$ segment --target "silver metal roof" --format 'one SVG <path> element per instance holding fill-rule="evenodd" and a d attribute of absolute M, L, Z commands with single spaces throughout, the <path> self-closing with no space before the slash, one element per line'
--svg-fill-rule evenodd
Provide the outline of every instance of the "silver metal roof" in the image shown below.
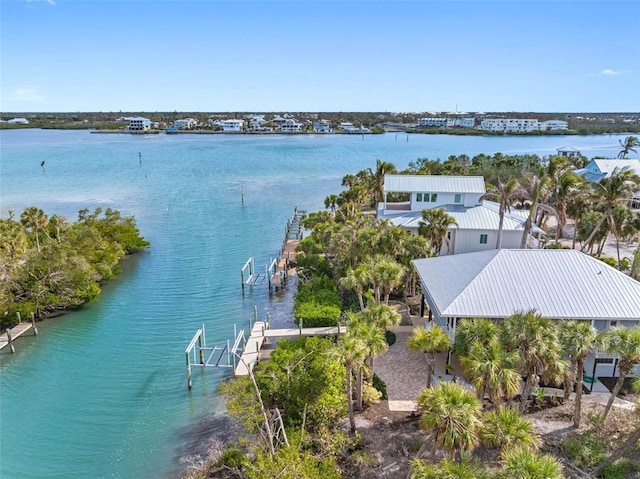
<path fill-rule="evenodd" d="M 460 205 L 446 205 L 442 206 L 447 212 L 451 216 L 455 218 L 457 225 L 450 226 L 450 229 L 499 230 L 499 204 L 487 201 L 483 201 L 482 205 L 468 208 L 461 207 Z M 422 219 L 421 211 L 408 211 L 379 216 L 379 219 L 385 219 L 390 221 L 395 225 L 406 228 L 418 228 Z M 517 210 L 512 208 L 505 213 L 503 227 L 503 231 L 516 230 L 522 230 L 528 214 L 528 210 Z M 533 224 L 531 232 L 544 234 L 545 232 Z"/>
<path fill-rule="evenodd" d="M 505 318 L 519 311 L 535 309 L 544 316 L 553 319 L 579 319 L 640 320 L 640 283 L 602 262 L 576 250 L 514 250 L 502 249 L 414 260 L 413 262 L 421 279 L 427 301 L 440 317 L 466 317 Z"/>
<path fill-rule="evenodd" d="M 486 190 L 483 176 L 458 176 L 436 175 L 385 175 L 384 182 L 384 192 L 422 192 L 445 193 L 477 193 L 484 194 Z"/>
<path fill-rule="evenodd" d="M 633 170 L 640 175 L 640 159 L 595 159 L 591 161 L 593 161 L 597 166 L 600 171 L 607 174 L 612 173 L 616 168 L 621 169 L 628 167 Z"/>

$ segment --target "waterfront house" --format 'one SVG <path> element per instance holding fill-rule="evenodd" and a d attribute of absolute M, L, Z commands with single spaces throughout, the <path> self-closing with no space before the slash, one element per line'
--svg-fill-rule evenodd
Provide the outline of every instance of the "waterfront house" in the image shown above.
<path fill-rule="evenodd" d="M 484 318 L 500 320 L 519 312 L 524 312 L 534 309 L 544 317 L 554 320 L 572 319 L 590 322 L 599 332 L 614 326 L 640 326 L 640 283 L 605 263 L 579 251 L 546 249 L 532 250 L 506 250 L 502 249 L 457 255 L 413 260 L 413 264 L 420 278 L 422 291 L 421 314 L 442 327 L 453 340 L 458 320 L 465 318 Z M 590 376 L 614 374 L 616 356 L 599 353 L 591 356 L 585 366 L 585 373 Z"/>
<path fill-rule="evenodd" d="M 587 180 L 596 183 L 626 168 L 631 169 L 636 175 L 640 176 L 640 159 L 619 159 L 593 159 L 583 168 L 574 170 L 575 173 L 581 175 Z M 640 208 L 640 189 L 633 194 L 629 206 L 633 208 Z"/>
<path fill-rule="evenodd" d="M 313 122 L 313 128 L 314 132 L 319 133 L 328 133 L 332 132 L 332 130 L 331 125 L 329 121 L 324 119 L 322 119 Z"/>
<path fill-rule="evenodd" d="M 547 131 L 555 131 L 568 130 L 568 122 L 561 120 L 547 120 L 540 123 L 540 130 Z"/>
<path fill-rule="evenodd" d="M 569 146 L 559 148 L 555 151 L 557 152 L 557 156 L 565 157 L 570 159 L 573 158 L 577 158 L 581 156 L 581 152 L 577 149 Z"/>
<path fill-rule="evenodd" d="M 456 220 L 457 225 L 450 225 L 448 234 L 450 247 L 444 244 L 440 255 L 457 254 L 494 249 L 497 241 L 500 219 L 498 203 L 481 199 L 486 192 L 484 180 L 482 176 L 385 175 L 383 188 L 384 200 L 378 204 L 377 219 L 386 220 L 412 233 L 416 233 L 422 221 L 422 211 L 426 209 L 443 208 Z M 504 215 L 501 248 L 520 248 L 528 211 L 511 208 Z M 527 246 L 537 248 L 544 232 L 534 225 L 527 240 Z"/>
<path fill-rule="evenodd" d="M 355 126 L 350 122 L 341 122 L 338 127 L 341 131 L 345 133 L 352 134 L 369 133 L 369 129 L 365 127 L 361 127 L 359 128 Z"/>
<path fill-rule="evenodd" d="M 221 121 L 222 128 L 224 132 L 241 132 L 244 127 L 244 120 L 236 119 L 228 119 Z"/>
<path fill-rule="evenodd" d="M 295 133 L 300 132 L 302 127 L 302 123 L 299 122 L 292 118 L 290 118 L 285 120 L 285 121 L 281 123 L 281 131 L 284 133 Z"/>
<path fill-rule="evenodd" d="M 197 124 L 198 123 L 196 119 L 190 118 L 186 118 L 184 119 L 179 119 L 174 121 L 174 127 L 181 130 L 190 129 L 194 128 Z"/>
<path fill-rule="evenodd" d="M 145 131 L 150 129 L 151 125 L 150 119 L 142 117 L 128 117 L 129 123 L 129 128 L 128 126 L 129 131 Z"/>

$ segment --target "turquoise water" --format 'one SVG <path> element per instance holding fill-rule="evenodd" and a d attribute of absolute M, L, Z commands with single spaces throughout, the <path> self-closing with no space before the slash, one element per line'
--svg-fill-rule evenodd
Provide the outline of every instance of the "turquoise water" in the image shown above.
<path fill-rule="evenodd" d="M 375 136 L 305 136 L 157 135 L 139 136 L 94 134 L 84 131 L 5 130 L 0 132 L 0 215 L 5 218 L 10 208 L 18 215 L 30 204 L 75 220 L 79 208 L 110 207 L 136 217 L 141 232 L 152 244 L 151 249 L 126 261 L 123 275 L 105 287 L 99 302 L 53 320 L 39 323 L 39 337 L 25 336 L 16 343 L 16 354 L 0 353 L 0 478 L 150 478 L 177 477 L 181 474 L 180 455 L 197 452 L 207 434 L 225 434 L 224 410 L 215 391 L 220 378 L 229 374 L 229 370 L 195 370 L 192 391 L 187 390 L 184 351 L 195 331 L 205 323 L 208 343 L 222 342 L 233 335 L 233 324 L 244 328 L 257 305 L 261 318 L 269 311 L 276 326 L 291 322 L 289 302 L 279 295 L 269 297 L 266 285 L 241 294 L 240 268 L 251 255 L 261 269 L 281 246 L 285 224 L 295 208 L 319 210 L 327 194 L 340 192 L 343 175 L 374 166 L 377 158 L 394 163 L 400 169 L 420 157 L 445 158 L 452 154 L 535 153 L 546 156 L 564 145 L 579 148 L 588 156 L 616 156 L 620 136 L 500 138 L 390 134 Z"/>

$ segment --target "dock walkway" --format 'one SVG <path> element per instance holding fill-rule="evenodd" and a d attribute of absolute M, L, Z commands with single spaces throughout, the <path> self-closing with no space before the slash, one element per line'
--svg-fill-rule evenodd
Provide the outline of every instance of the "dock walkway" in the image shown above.
<path fill-rule="evenodd" d="M 261 350 L 267 339 L 272 338 L 288 337 L 317 336 L 338 335 L 346 332 L 346 327 L 342 326 L 331 327 L 299 328 L 269 329 L 268 323 L 263 321 L 256 321 L 252 328 L 250 336 L 245 344 L 245 348 L 237 365 L 234 371 L 234 376 L 245 376 L 249 374 L 249 370 L 253 370 L 256 364 L 261 357 Z"/>
<path fill-rule="evenodd" d="M 272 276 L 270 284 L 277 288 L 282 286 L 285 281 L 286 281 L 292 256 L 295 257 L 295 251 L 302 237 L 302 231 L 301 220 L 306 214 L 306 210 L 299 210 L 296 208 L 292 217 L 287 223 L 284 240 L 279 259 Z"/>
<path fill-rule="evenodd" d="M 37 328 L 35 325 L 35 319 L 31 318 L 33 319 L 29 322 L 21 322 L 16 326 L 7 330 L 4 334 L 0 335 L 0 350 L 9 345 L 11 352 L 15 352 L 15 349 L 13 343 L 15 340 L 30 330 L 33 330 L 34 335 L 37 335 Z"/>

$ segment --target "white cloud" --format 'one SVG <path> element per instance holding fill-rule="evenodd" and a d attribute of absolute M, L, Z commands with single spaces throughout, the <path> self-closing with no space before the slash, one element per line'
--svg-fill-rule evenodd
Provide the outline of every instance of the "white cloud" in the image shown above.
<path fill-rule="evenodd" d="M 610 69 L 603 69 L 601 72 L 597 73 L 590 73 L 589 76 L 615 76 L 620 75 L 626 73 L 628 73 L 628 71 L 617 71 Z"/>
<path fill-rule="evenodd" d="M 44 2 L 50 5 L 55 6 L 56 4 L 55 0 L 25 0 L 26 2 L 30 4 L 33 3 L 37 3 Z"/>
<path fill-rule="evenodd" d="M 13 91 L 9 98 L 11 100 L 20 102 L 37 103 L 44 102 L 44 98 L 35 90 L 26 88 L 24 89 L 18 89 Z"/>

